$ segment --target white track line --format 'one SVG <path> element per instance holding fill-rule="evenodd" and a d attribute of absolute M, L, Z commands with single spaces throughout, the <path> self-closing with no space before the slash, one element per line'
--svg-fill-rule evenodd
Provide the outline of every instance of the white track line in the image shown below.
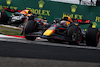
<path fill-rule="evenodd" d="M 17 37 L 9 36 L 0 34 L 0 37 L 5 38 L 17 38 L 20 39 Z"/>
<path fill-rule="evenodd" d="M 20 39 L 24 39 L 26 38 L 22 38 L 13 36 L 9 36 L 0 34 L 0 37 L 3 38 L 13 38 Z M 42 40 L 42 38 L 38 37 L 37 36 L 36 40 Z"/>
<path fill-rule="evenodd" d="M 77 48 L 86 49 L 90 49 L 94 50 L 92 49 L 96 50 L 100 50 L 100 48 L 98 47 L 93 47 L 81 46 L 68 45 L 62 45 L 54 43 L 52 44 L 51 42 L 50 46 L 55 46 L 66 47 Z M 2 41 L 6 41 L 4 40 L 8 41 L 10 40 L 4 39 L 1 38 L 12 38 L 21 39 L 25 39 L 23 38 L 16 37 L 10 36 L 8 36 L 0 34 L 1 39 L 0 40 Z M 37 36 L 36 40 L 42 40 L 42 38 L 38 37 Z M 45 45 L 45 43 L 40 43 L 44 45 Z M 37 44 L 41 44 L 39 43 L 37 42 Z M 50 44 L 46 43 L 47 44 L 49 45 Z"/>

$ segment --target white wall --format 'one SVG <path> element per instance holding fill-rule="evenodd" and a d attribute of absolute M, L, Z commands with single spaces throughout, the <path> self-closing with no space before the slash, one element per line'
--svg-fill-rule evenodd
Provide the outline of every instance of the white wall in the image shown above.
<path fill-rule="evenodd" d="M 55 1 L 67 3 L 79 4 L 79 0 L 49 0 L 51 1 Z M 82 0 L 82 3 L 80 4 L 85 5 L 91 5 L 91 0 L 86 0 Z M 92 0 L 94 3 L 95 4 L 96 4 L 96 0 Z"/>
<path fill-rule="evenodd" d="M 79 0 L 50 0 L 53 1 L 64 2 L 69 3 L 73 3 L 78 4 L 79 2 Z"/>

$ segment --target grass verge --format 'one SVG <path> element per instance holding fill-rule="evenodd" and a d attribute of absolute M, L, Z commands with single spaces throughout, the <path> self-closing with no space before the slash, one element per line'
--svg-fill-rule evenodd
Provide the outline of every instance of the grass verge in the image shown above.
<path fill-rule="evenodd" d="M 11 28 L 0 26 L 0 33 L 4 35 L 20 35 L 21 34 L 21 30 Z"/>

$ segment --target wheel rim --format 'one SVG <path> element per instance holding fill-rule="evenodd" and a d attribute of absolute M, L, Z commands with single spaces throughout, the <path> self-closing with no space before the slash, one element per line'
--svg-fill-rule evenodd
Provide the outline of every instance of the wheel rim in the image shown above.
<path fill-rule="evenodd" d="M 82 36 L 81 29 L 79 27 L 76 32 L 76 42 L 79 43 L 81 42 Z"/>

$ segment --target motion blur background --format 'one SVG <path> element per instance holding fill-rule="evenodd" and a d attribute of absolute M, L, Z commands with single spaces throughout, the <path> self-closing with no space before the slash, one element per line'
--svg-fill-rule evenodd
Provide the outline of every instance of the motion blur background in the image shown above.
<path fill-rule="evenodd" d="M 34 15 L 34 13 L 35 13 L 39 15 L 38 18 L 41 18 L 46 17 L 47 19 L 50 23 L 53 22 L 54 19 L 57 18 L 62 18 L 60 17 L 64 16 L 64 12 L 68 13 L 68 15 L 69 13 L 71 18 L 79 19 L 88 20 L 92 20 L 95 26 L 96 25 L 100 30 L 100 0 L 1 0 L 0 5 L 0 12 L 4 7 L 8 8 L 18 10 L 30 9 Z M 7 16 L 11 16 L 13 14 L 9 12 L 5 12 L 9 15 Z M 82 26 L 84 27 L 85 30 L 88 26 L 89 25 L 87 25 Z"/>

